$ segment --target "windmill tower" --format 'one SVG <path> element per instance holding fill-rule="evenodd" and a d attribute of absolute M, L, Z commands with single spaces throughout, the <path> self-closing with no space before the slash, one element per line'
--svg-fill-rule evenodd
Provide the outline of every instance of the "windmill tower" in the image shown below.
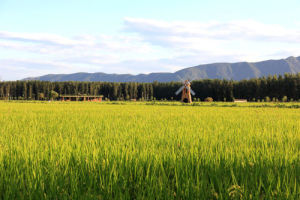
<path fill-rule="evenodd" d="M 192 100 L 191 95 L 195 95 L 195 92 L 192 90 L 190 85 L 191 85 L 189 81 L 187 80 L 185 80 L 184 83 L 184 85 L 177 90 L 175 94 L 177 95 L 182 91 L 181 101 L 187 103 L 192 103 Z"/>

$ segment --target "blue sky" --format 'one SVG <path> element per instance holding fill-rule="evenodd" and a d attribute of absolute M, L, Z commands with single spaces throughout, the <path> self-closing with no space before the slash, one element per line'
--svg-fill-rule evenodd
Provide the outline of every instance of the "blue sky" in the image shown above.
<path fill-rule="evenodd" d="M 49 1 L 31 0 L 0 0 L 0 77 L 4 80 L 14 80 L 51 73 L 97 72 L 116 73 L 129 73 L 172 72 L 183 68 L 206 63 L 217 62 L 256 61 L 267 59 L 278 59 L 290 56 L 300 56 L 300 1 L 292 0 L 281 1 L 277 0 L 252 1 L 224 0 L 199 1 L 193 0 L 165 0 L 161 1 L 123 0 L 98 1 L 94 0 L 53 0 Z"/>

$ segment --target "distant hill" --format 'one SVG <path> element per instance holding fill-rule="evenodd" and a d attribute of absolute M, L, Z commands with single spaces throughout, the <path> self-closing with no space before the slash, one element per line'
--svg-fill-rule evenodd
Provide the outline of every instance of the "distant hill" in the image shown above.
<path fill-rule="evenodd" d="M 130 74 L 117 74 L 95 73 L 85 73 L 63 74 L 51 74 L 38 77 L 29 78 L 23 79 L 26 80 L 56 81 L 94 81 L 117 82 L 154 82 L 152 81 L 164 82 L 177 81 L 189 79 L 189 80 L 208 79 L 229 79 L 238 80 L 254 78 L 271 75 L 282 75 L 285 73 L 300 73 L 300 57 L 290 57 L 286 59 L 276 60 L 270 60 L 258 62 L 249 62 L 227 63 L 223 63 L 205 64 L 183 69 L 173 73 L 156 73 L 132 75 Z"/>

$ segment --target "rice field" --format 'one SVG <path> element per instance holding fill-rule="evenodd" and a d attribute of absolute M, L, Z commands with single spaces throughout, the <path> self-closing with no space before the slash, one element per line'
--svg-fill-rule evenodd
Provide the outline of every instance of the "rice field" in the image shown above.
<path fill-rule="evenodd" d="M 275 106 L 266 107 L 259 103 L 240 106 L 229 104 L 201 104 L 194 106 L 183 106 L 177 102 L 169 105 L 149 105 L 145 103 L 122 103 L 117 104 L 85 102 L 1 102 L 0 104 L 0 199 L 206 199 L 300 199 L 300 109 L 295 107 Z"/>

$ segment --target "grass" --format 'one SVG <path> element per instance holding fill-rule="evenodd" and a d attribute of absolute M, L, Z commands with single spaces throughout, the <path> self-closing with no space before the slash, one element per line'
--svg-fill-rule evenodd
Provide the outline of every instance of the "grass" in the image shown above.
<path fill-rule="evenodd" d="M 183 106 L 179 103 L 157 103 L 153 105 L 137 102 L 130 103 L 118 102 L 101 103 L 65 102 L 0 102 L 0 199 L 300 199 L 300 110 L 289 105 L 300 105 L 288 103 L 283 104 L 253 103 L 232 105 L 234 103 L 201 103 L 195 106 Z"/>

